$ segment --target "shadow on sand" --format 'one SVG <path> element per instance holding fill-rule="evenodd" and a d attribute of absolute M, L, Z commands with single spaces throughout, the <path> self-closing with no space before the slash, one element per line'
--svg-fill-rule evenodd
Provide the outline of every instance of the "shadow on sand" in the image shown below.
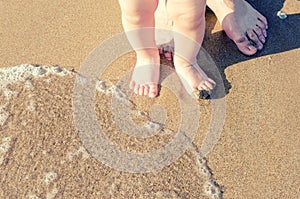
<path fill-rule="evenodd" d="M 263 49 L 252 56 L 248 56 L 244 55 L 238 51 L 234 43 L 227 37 L 225 32 L 223 31 L 212 33 L 212 30 L 217 22 L 217 20 L 211 10 L 207 10 L 206 14 L 206 18 L 207 24 L 205 36 L 203 43 L 204 49 L 208 52 L 215 62 L 221 74 L 224 83 L 225 89 L 225 93 L 222 95 L 218 95 L 218 98 L 223 97 L 228 94 L 231 87 L 230 82 L 226 79 L 225 70 L 228 67 L 234 64 L 253 59 L 263 56 L 268 55 L 284 52 L 291 50 L 296 49 L 300 47 L 300 14 L 295 14 L 289 15 L 286 19 L 282 20 L 277 16 L 277 12 L 282 9 L 283 5 L 285 1 L 283 0 L 274 1 L 270 0 L 260 1 L 255 1 L 253 0 L 248 2 L 268 19 L 268 37 Z"/>

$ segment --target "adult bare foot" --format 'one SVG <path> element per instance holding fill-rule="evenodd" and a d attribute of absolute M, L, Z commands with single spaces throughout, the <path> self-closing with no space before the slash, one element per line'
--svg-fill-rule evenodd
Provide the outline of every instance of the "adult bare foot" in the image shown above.
<path fill-rule="evenodd" d="M 135 93 L 141 95 L 148 96 L 151 98 L 157 97 L 158 93 L 158 84 L 160 73 L 160 61 L 159 54 L 158 50 L 147 50 L 147 52 L 137 52 L 137 59 L 135 67 L 133 72 L 132 77 L 130 84 L 130 89 L 133 89 Z"/>
<path fill-rule="evenodd" d="M 267 31 L 266 31 L 268 27 L 266 18 L 257 11 L 248 3 L 244 0 L 207 0 L 207 4 L 213 11 L 217 17 L 223 28 L 226 33 L 230 39 L 234 41 L 238 48 L 241 52 L 247 55 L 252 55 L 263 48 L 263 44 L 265 43 L 267 35 Z"/>

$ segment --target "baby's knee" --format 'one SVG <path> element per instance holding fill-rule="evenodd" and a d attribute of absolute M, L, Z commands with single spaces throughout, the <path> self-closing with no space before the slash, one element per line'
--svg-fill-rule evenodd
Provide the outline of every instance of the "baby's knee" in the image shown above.
<path fill-rule="evenodd" d="M 153 13 L 152 15 L 147 13 L 133 11 L 129 11 L 127 12 L 123 12 L 122 15 L 125 20 L 133 24 L 140 24 L 144 22 L 146 20 L 144 19 L 149 19 L 149 17 L 153 17 Z"/>
<path fill-rule="evenodd" d="M 174 16 L 174 23 L 180 24 L 180 26 L 188 30 L 193 30 L 199 28 L 203 22 L 203 17 L 201 14 L 195 13 L 183 13 L 185 14 L 181 14 Z"/>
<path fill-rule="evenodd" d="M 128 21 L 129 21 L 133 23 L 140 23 L 146 20 L 147 19 L 152 18 L 154 17 L 154 13 L 156 9 L 157 5 L 154 1 L 150 4 L 145 2 L 143 5 L 143 1 L 145 1 L 146 0 L 139 1 L 141 0 L 129 0 L 133 2 L 129 2 L 127 0 L 124 4 L 124 0 L 121 0 L 120 2 L 122 13 L 123 18 L 124 18 Z"/>
<path fill-rule="evenodd" d="M 170 4 L 169 2 L 167 6 L 169 15 L 175 23 L 180 24 L 180 26 L 183 26 L 188 29 L 194 29 L 198 27 L 202 24 L 205 19 L 205 1 L 199 0 L 193 2 L 193 0 L 192 0 L 188 2 L 177 0 L 170 0 Z"/>

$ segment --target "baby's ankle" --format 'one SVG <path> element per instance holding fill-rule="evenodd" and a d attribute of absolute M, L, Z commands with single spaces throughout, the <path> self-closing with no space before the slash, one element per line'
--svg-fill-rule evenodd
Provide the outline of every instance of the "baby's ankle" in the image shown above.
<path fill-rule="evenodd" d="M 184 59 L 178 58 L 174 58 L 174 65 L 175 69 L 179 70 L 181 69 L 193 67 L 191 66 L 197 63 L 196 60 L 192 61 L 188 61 Z"/>
<path fill-rule="evenodd" d="M 143 61 L 141 60 L 148 61 L 154 61 L 156 62 L 159 57 L 159 52 L 157 48 L 155 49 L 154 49 L 150 48 L 152 49 L 147 49 L 137 50 L 136 52 L 137 60 Z"/>

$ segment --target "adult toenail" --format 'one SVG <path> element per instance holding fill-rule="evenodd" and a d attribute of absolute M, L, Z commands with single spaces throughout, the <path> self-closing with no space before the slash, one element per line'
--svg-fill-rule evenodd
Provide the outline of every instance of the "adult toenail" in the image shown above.
<path fill-rule="evenodd" d="M 263 30 L 263 36 L 266 37 L 267 37 L 267 34 L 265 30 Z"/>
<path fill-rule="evenodd" d="M 253 46 L 252 45 L 248 46 L 249 51 L 250 50 L 252 50 L 257 49 Z"/>

